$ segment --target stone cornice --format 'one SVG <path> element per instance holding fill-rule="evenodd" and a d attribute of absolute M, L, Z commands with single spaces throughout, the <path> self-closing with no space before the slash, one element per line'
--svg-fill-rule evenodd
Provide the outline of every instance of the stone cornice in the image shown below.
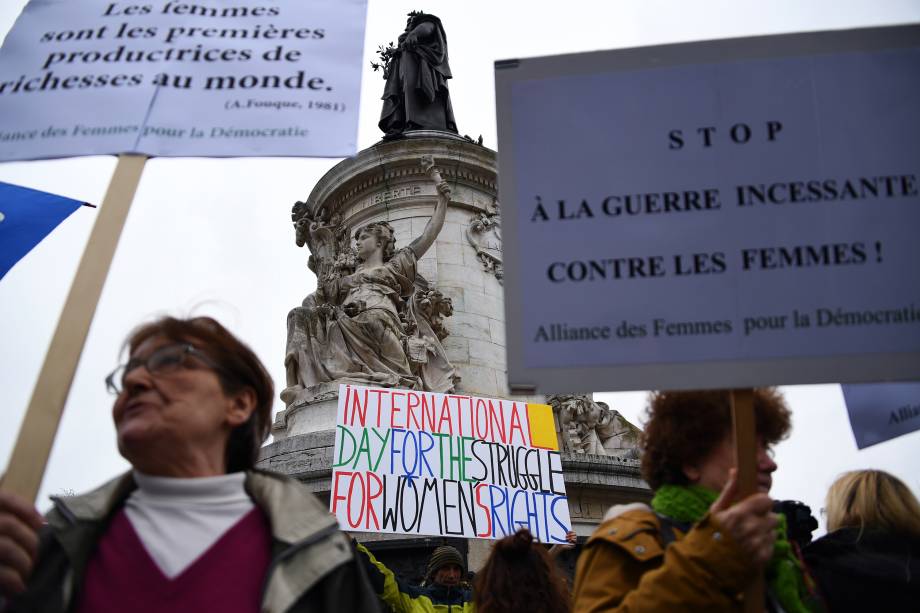
<path fill-rule="evenodd" d="M 321 207 L 336 213 L 374 190 L 387 189 L 413 181 L 427 182 L 427 177 L 419 162 L 422 155 L 432 155 L 445 180 L 450 183 L 476 185 L 492 193 L 497 192 L 497 172 L 495 151 L 456 137 L 449 138 L 442 134 L 434 132 L 420 132 L 418 136 L 394 141 L 382 141 L 350 158 L 343 160 L 324 175 L 316 185 L 307 200 L 311 211 L 314 216 Z"/>
<path fill-rule="evenodd" d="M 332 472 L 334 437 L 334 429 L 320 432 L 298 435 L 274 442 L 262 448 L 258 467 L 281 472 L 309 484 L 314 492 L 328 492 Z M 561 459 L 567 485 L 602 489 L 606 487 L 629 488 L 648 491 L 648 486 L 641 478 L 639 461 L 606 456 L 563 453 Z"/>

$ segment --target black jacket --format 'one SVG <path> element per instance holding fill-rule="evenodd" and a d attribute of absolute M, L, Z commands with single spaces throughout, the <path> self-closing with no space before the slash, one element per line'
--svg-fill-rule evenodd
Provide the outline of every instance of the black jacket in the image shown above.
<path fill-rule="evenodd" d="M 860 536 L 860 529 L 844 527 L 813 542 L 804 549 L 804 558 L 818 585 L 831 613 L 860 612 L 880 613 L 885 612 L 914 611 L 920 609 L 920 541 L 905 536 L 875 531 L 865 531 Z"/>

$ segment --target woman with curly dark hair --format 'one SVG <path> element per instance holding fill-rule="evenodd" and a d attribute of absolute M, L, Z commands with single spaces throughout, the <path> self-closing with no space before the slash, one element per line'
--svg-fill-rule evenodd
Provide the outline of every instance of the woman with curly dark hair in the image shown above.
<path fill-rule="evenodd" d="M 800 564 L 786 536 L 783 519 L 772 512 L 772 501 L 768 495 L 776 466 L 769 448 L 788 434 L 791 414 L 775 389 L 760 389 L 753 391 L 757 438 L 757 493 L 736 502 L 737 488 L 733 448 L 730 392 L 724 391 L 663 392 L 652 395 L 642 440 L 642 474 L 655 493 L 650 506 L 640 503 L 612 507 L 579 557 L 575 586 L 575 611 L 741 611 L 743 593 L 758 573 L 766 573 L 768 610 L 806 612 L 814 608 Z"/>
<path fill-rule="evenodd" d="M 477 613 L 568 613 L 571 609 L 568 586 L 558 570 L 552 558 L 545 548 L 534 541 L 532 534 L 525 528 L 496 542 L 485 565 L 476 575 L 474 582 L 474 600 Z"/>

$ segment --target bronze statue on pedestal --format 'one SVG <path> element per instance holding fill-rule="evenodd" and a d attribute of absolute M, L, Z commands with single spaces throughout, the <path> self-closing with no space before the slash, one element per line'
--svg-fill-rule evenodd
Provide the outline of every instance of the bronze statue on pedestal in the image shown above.
<path fill-rule="evenodd" d="M 374 70 L 382 69 L 386 84 L 382 98 L 384 102 L 378 125 L 385 135 L 385 139 L 396 138 L 410 130 L 436 130 L 458 133 L 446 81 L 452 77 L 449 65 L 446 35 L 439 17 L 421 12 L 414 11 L 409 14 L 406 30 L 399 36 L 397 46 L 380 47 L 381 64 L 371 63 Z"/>

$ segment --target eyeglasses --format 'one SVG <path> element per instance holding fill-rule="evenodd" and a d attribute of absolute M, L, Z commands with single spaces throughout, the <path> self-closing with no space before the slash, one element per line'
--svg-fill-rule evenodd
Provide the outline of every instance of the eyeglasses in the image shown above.
<path fill-rule="evenodd" d="M 766 442 L 760 437 L 758 437 L 758 445 L 763 448 L 766 455 L 771 459 L 775 459 L 776 455 L 776 451 L 774 447 L 770 444 Z"/>
<path fill-rule="evenodd" d="M 124 379 L 128 373 L 142 365 L 151 375 L 162 375 L 171 373 L 184 368 L 194 368 L 189 361 L 189 357 L 193 357 L 202 362 L 212 369 L 217 371 L 221 368 L 210 358 L 192 345 L 187 343 L 166 345 L 155 350 L 145 358 L 134 358 L 119 366 L 105 378 L 106 390 L 116 396 L 124 390 Z"/>

